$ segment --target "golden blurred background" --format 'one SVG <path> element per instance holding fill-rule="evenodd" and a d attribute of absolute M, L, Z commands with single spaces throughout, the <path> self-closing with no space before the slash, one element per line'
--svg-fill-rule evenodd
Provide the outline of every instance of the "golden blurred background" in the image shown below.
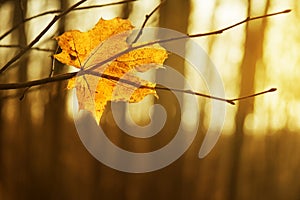
<path fill-rule="evenodd" d="M 191 34 L 206 32 L 220 29 L 244 19 L 248 16 L 255 16 L 287 9 L 293 9 L 291 13 L 258 20 L 231 29 L 219 35 L 193 39 L 205 50 L 218 70 L 223 80 L 227 97 L 232 98 L 250 94 L 274 87 L 278 88 L 277 92 L 241 101 L 234 106 L 228 105 L 222 135 L 212 152 L 203 159 L 198 159 L 198 152 L 209 122 L 210 101 L 199 97 L 200 112 L 196 114 L 186 101 L 183 112 L 192 121 L 196 118 L 200 118 L 200 128 L 195 140 L 186 153 L 179 159 L 167 167 L 157 171 L 143 174 L 130 174 L 114 170 L 104 165 L 91 156 L 79 139 L 72 117 L 72 106 L 71 92 L 66 89 L 66 81 L 59 82 L 33 87 L 28 90 L 21 89 L 0 91 L 0 199 L 150 199 L 300 199 L 300 160 L 298 156 L 300 152 L 300 121 L 297 115 L 300 110 L 300 89 L 297 84 L 300 71 L 297 67 L 300 62 L 299 56 L 300 6 L 298 0 L 266 0 L 262 1 L 254 0 L 243 1 L 233 0 L 168 0 L 149 20 L 148 26 L 163 27 Z M 131 2 L 73 11 L 54 24 L 34 47 L 17 61 L 6 71 L 0 75 L 0 84 L 33 80 L 47 77 L 53 71 L 54 75 L 75 70 L 70 66 L 65 66 L 53 60 L 51 56 L 57 49 L 57 43 L 53 38 L 68 30 L 88 31 L 100 18 L 109 19 L 116 17 L 129 18 L 136 27 L 141 26 L 145 15 L 158 5 L 161 1 L 138 0 Z M 78 1 L 71 0 L 39 1 L 35 0 L 0 0 L 0 66 L 4 66 L 8 61 L 35 38 L 49 23 L 57 13 L 53 12 L 22 23 L 25 19 L 47 11 L 64 10 Z M 132 138 L 125 134 L 116 126 L 109 107 L 105 111 L 101 124 L 112 141 L 119 146 L 132 151 L 144 151 L 160 148 L 173 138 L 175 125 L 179 120 L 178 107 L 169 92 L 158 91 L 159 100 L 149 97 L 139 104 L 130 105 L 120 102 L 124 107 L 124 120 L 129 114 L 141 124 L 147 124 L 149 120 L 148 112 L 145 108 L 154 102 L 164 105 L 170 116 L 159 136 L 145 140 Z M 182 60 L 172 54 L 166 63 L 181 72 L 192 81 L 196 90 L 204 93 L 208 92 L 202 83 Z M 117 1 L 90 0 L 80 6 L 101 5 Z M 186 49 L 186 54 L 192 53 L 194 49 Z M 15 25 L 16 29 L 6 34 Z"/>

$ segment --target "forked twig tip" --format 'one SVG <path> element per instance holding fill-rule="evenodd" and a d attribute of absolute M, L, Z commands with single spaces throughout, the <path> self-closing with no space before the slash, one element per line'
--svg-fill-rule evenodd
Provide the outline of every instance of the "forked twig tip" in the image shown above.
<path fill-rule="evenodd" d="M 276 91 L 278 89 L 276 88 L 272 88 L 268 90 L 267 90 L 257 93 L 241 97 L 233 99 L 228 99 L 233 102 L 234 101 L 238 101 L 246 99 L 257 96 L 272 92 Z"/>
<path fill-rule="evenodd" d="M 232 105 L 236 105 L 234 101 L 230 100 L 226 100 L 226 102 Z"/>

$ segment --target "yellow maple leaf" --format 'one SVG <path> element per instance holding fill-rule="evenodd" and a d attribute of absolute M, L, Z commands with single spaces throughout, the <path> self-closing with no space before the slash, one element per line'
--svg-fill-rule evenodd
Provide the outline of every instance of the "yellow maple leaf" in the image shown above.
<path fill-rule="evenodd" d="M 65 64 L 74 66 L 81 69 L 82 74 L 74 79 L 71 79 L 68 84 L 69 89 L 76 87 L 76 93 L 79 104 L 79 109 L 87 110 L 91 112 L 98 124 L 108 101 L 118 101 L 137 102 L 143 99 L 146 95 L 151 94 L 156 95 L 155 84 L 141 79 L 135 75 L 135 71 L 143 72 L 162 64 L 167 57 L 167 51 L 158 45 L 147 46 L 129 51 L 123 54 L 119 53 L 131 47 L 126 41 L 133 27 L 128 19 L 115 18 L 110 20 L 106 20 L 100 19 L 94 28 L 86 32 L 82 32 L 75 30 L 66 32 L 56 38 L 62 51 L 61 53 L 54 55 L 56 59 Z M 104 78 L 103 74 L 109 77 L 115 78 Z M 115 58 L 108 61 L 113 55 Z M 117 79 L 126 80 L 121 82 Z M 96 72 L 100 75 L 95 75 Z"/>

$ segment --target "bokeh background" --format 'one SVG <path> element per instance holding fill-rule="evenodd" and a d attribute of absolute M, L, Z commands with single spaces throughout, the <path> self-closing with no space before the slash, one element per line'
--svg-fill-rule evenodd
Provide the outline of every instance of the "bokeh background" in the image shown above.
<path fill-rule="evenodd" d="M 144 140 L 130 137 L 117 128 L 108 105 L 101 122 L 108 137 L 117 145 L 128 150 L 140 152 L 157 149 L 168 143 L 176 132 L 176 126 L 180 121 L 180 112 L 185 113 L 186 121 L 193 122 L 196 117 L 200 119 L 199 131 L 193 144 L 183 156 L 171 165 L 158 171 L 142 174 L 130 174 L 114 170 L 102 164 L 92 157 L 82 144 L 76 131 L 72 117 L 71 92 L 66 89 L 66 81 L 48 84 L 31 88 L 24 93 L 23 89 L 18 90 L 0 91 L 0 199 L 131 199 L 263 199 L 300 199 L 300 119 L 297 115 L 300 111 L 300 97 L 298 81 L 300 73 L 298 66 L 300 62 L 299 50 L 300 39 L 299 34 L 300 6 L 298 0 L 243 0 L 168 0 L 150 19 L 148 26 L 157 26 L 169 28 L 185 33 L 202 33 L 222 28 L 250 16 L 254 16 L 289 9 L 293 9 L 291 13 L 245 24 L 218 35 L 195 39 L 207 53 L 220 73 L 223 80 L 227 97 L 231 98 L 256 92 L 273 87 L 277 87 L 278 92 L 238 102 L 236 106 L 228 105 L 222 135 L 212 152 L 202 160 L 197 155 L 209 123 L 210 109 L 210 100 L 198 98 L 201 109 L 196 115 L 186 99 L 184 108 L 181 112 L 171 92 L 158 91 L 159 100 L 149 97 L 139 104 L 129 105 L 123 102 L 124 122 L 130 113 L 140 126 L 149 123 L 148 107 L 154 103 L 159 103 L 167 109 L 168 117 L 165 126 L 158 136 Z M 41 39 L 35 46 L 0 76 L 0 83 L 20 82 L 47 77 L 53 69 L 53 75 L 75 70 L 70 66 L 65 66 L 53 60 L 51 56 L 57 49 L 57 43 L 53 38 L 68 30 L 78 29 L 84 32 L 91 28 L 100 18 L 109 19 L 117 16 L 130 19 L 135 26 L 140 27 L 145 16 L 161 1 L 138 0 L 133 2 L 73 11 L 56 23 Z M 57 13 L 52 12 L 23 23 L 24 19 L 49 11 L 66 9 L 77 1 L 69 0 L 40 1 L 36 0 L 0 0 L 0 67 L 5 64 L 40 33 Z M 167 64 L 181 72 L 194 83 L 195 90 L 207 93 L 205 86 L 182 59 L 170 54 Z M 102 1 L 90 0 L 81 6 L 110 4 L 117 1 Z M 8 34 L 4 34 L 17 24 L 21 24 Z M 187 54 L 193 52 L 193 49 L 186 49 Z"/>

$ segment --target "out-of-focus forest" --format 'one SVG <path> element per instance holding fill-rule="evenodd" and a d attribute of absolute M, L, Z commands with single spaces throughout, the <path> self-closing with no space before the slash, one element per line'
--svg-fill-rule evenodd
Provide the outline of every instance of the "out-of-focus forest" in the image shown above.
<path fill-rule="evenodd" d="M 203 159 L 198 159 L 198 152 L 204 137 L 209 120 L 210 100 L 198 97 L 201 108 L 199 131 L 192 145 L 183 156 L 169 166 L 154 172 L 135 174 L 120 172 L 103 165 L 90 154 L 81 142 L 72 119 L 71 92 L 66 89 L 67 81 L 56 82 L 30 88 L 0 91 L 0 199 L 6 200 L 21 199 L 128 199 L 132 200 L 145 199 L 244 199 L 300 199 L 300 119 L 297 115 L 300 111 L 300 89 L 298 83 L 300 75 L 299 36 L 300 5 L 298 0 L 281 1 L 277 0 L 249 1 L 227 0 L 168 0 L 150 19 L 147 25 L 170 28 L 185 33 L 200 33 L 219 29 L 244 19 L 248 16 L 255 16 L 287 9 L 293 9 L 291 13 L 251 22 L 229 30 L 221 34 L 195 39 L 208 54 L 218 70 L 223 80 L 227 97 L 242 96 L 273 87 L 278 88 L 277 92 L 241 101 L 234 106 L 228 105 L 222 135 L 213 150 Z M 133 2 L 74 10 L 63 17 L 51 27 L 38 43 L 0 75 L 0 84 L 34 80 L 74 70 L 71 66 L 64 66 L 50 57 L 57 51 L 57 43 L 53 38 L 68 30 L 78 29 L 84 32 L 91 28 L 100 18 L 109 19 L 117 16 L 130 19 L 136 27 L 141 26 L 145 15 L 158 5 L 160 1 L 137 0 Z M 30 17 L 49 11 L 62 11 L 74 4 L 76 0 L 57 0 L 49 1 L 27 0 L 0 0 L 0 68 L 4 65 L 34 39 L 58 13 L 54 12 L 26 21 Z M 110 106 L 106 109 L 101 121 L 108 137 L 116 144 L 128 150 L 141 151 L 160 148 L 174 137 L 174 125 L 180 120 L 170 92 L 158 90 L 159 100 L 148 99 L 145 104 L 155 101 L 163 105 L 171 113 L 160 135 L 145 140 L 130 137 L 118 129 L 111 115 Z M 193 75 L 187 68 L 183 60 L 171 55 L 166 63 L 193 80 Z M 140 104 L 132 114 L 141 124 L 147 123 L 148 115 Z M 101 5 L 118 1 L 103 1 L 89 0 L 80 6 Z M 196 90 L 207 92 L 205 88 L 197 87 L 199 80 L 194 79 Z M 195 116 L 192 109 L 187 106 L 192 122 Z M 120 103 L 124 105 L 124 119 L 127 115 L 128 104 Z M 190 53 L 193 49 L 186 49 L 186 54 Z M 15 29 L 6 34 L 13 26 Z"/>

